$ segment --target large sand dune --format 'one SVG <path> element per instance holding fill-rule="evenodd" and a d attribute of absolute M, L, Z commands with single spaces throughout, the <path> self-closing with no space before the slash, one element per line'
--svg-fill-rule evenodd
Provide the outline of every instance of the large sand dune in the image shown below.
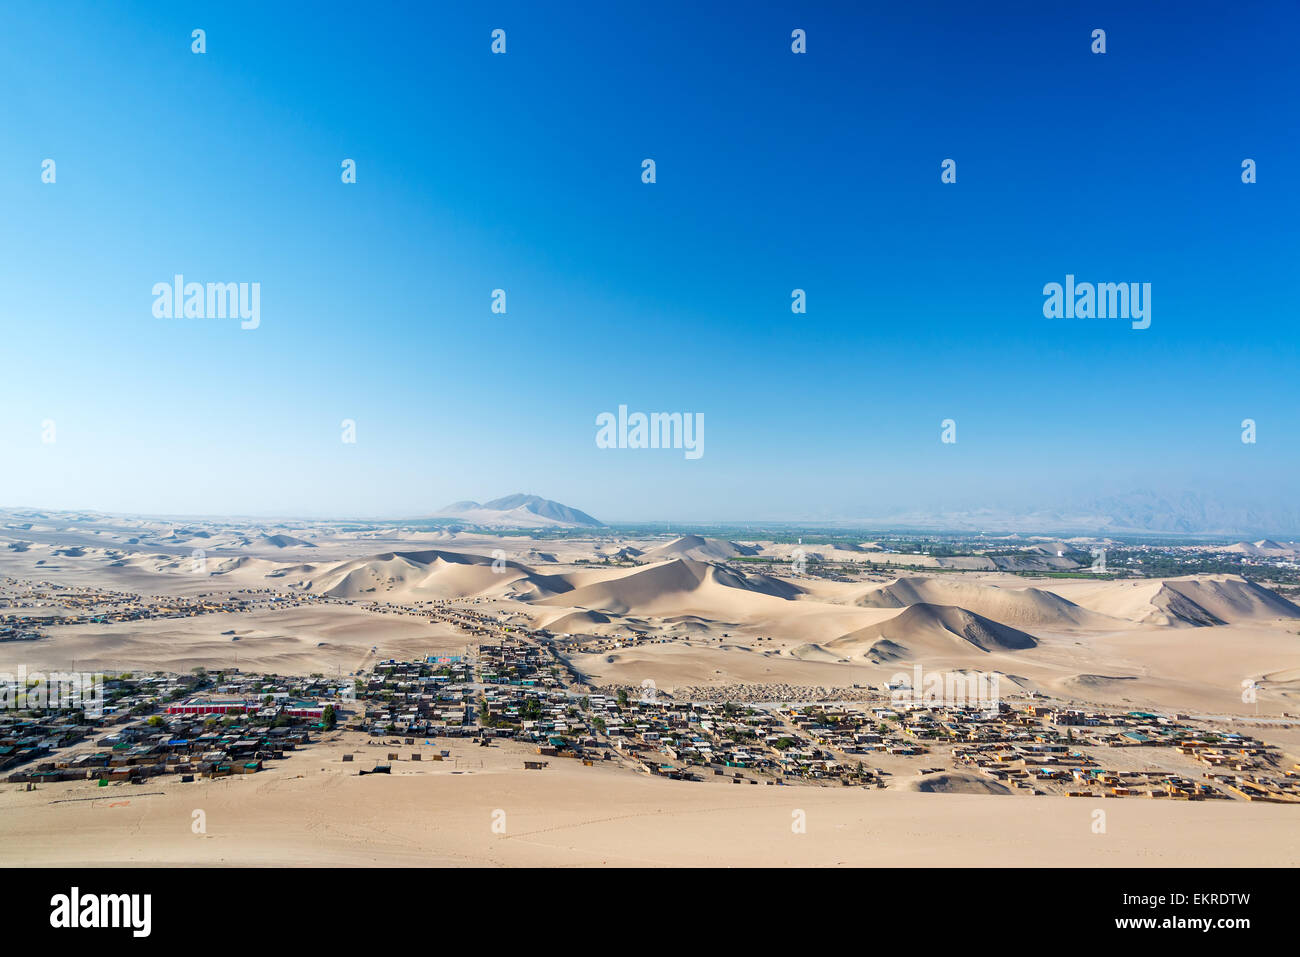
<path fill-rule="evenodd" d="M 488 593 L 512 592 L 529 598 L 546 596 L 569 590 L 571 586 L 562 576 L 536 574 L 521 564 L 504 560 L 496 562 L 490 557 L 435 550 L 421 552 L 393 553 L 343 563 L 323 572 L 304 586 L 305 590 L 331 597 L 379 599 L 391 601 L 460 598 Z"/>
<path fill-rule="evenodd" d="M 732 542 L 709 538 L 691 534 L 646 551 L 643 556 L 648 561 L 658 561 L 675 558 L 681 558 L 700 561 L 710 561 L 758 554 L 760 549 L 754 546 L 747 546 Z"/>
<path fill-rule="evenodd" d="M 1037 626 L 1055 628 L 1105 627 L 1116 625 L 1096 612 L 1082 607 L 1050 591 L 1032 587 L 1011 588 L 960 580 L 919 576 L 906 576 L 886 585 L 871 588 L 855 599 L 854 604 L 861 607 L 884 608 L 902 608 L 921 603 L 958 606 L 988 619 L 1018 627 Z"/>
<path fill-rule="evenodd" d="M 605 579 L 576 587 L 564 594 L 539 600 L 537 604 L 560 604 L 622 615 L 634 612 L 657 614 L 689 612 L 704 608 L 724 610 L 730 607 L 739 609 L 757 599 L 791 600 L 803 593 L 798 586 L 768 575 L 749 575 L 711 564 L 679 558 L 629 570 L 620 570 Z"/>
<path fill-rule="evenodd" d="M 1035 647 L 1038 643 L 1032 635 L 957 606 L 926 603 L 917 603 L 908 606 L 896 617 L 845 635 L 826 644 L 826 648 L 842 654 L 871 657 L 874 649 L 876 657 L 894 659 L 950 654 L 955 650 L 1002 651 L 1020 651 Z"/>
<path fill-rule="evenodd" d="M 1212 575 L 1148 580 L 1064 584 L 1060 590 L 1082 606 L 1112 617 L 1161 626 L 1215 625 L 1300 617 L 1300 606 L 1259 585 L 1235 575 Z"/>

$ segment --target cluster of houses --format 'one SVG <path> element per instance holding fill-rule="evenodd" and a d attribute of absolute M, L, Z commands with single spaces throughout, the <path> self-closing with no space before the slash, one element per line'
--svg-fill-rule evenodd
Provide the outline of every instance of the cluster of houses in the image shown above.
<path fill-rule="evenodd" d="M 443 600 L 417 603 L 416 609 L 430 620 L 452 624 L 472 636 L 483 638 L 493 637 L 512 630 L 511 626 L 507 625 L 497 616 L 480 612 Z M 479 599 L 473 599 L 474 604 Z"/>
<path fill-rule="evenodd" d="M 11 714 L 0 717 L 0 772 L 36 761 L 61 749 L 73 746 L 84 740 L 93 728 L 81 723 L 76 713 L 45 712 L 30 716 Z"/>
<path fill-rule="evenodd" d="M 382 661 L 369 677 L 357 680 L 356 695 L 365 701 L 365 719 L 354 726 L 373 735 L 473 736 L 481 739 L 506 738 L 532 745 L 540 756 L 578 758 L 585 763 L 612 760 L 651 774 L 692 781 L 710 773 L 754 782 L 882 786 L 886 772 L 866 765 L 865 755 L 894 759 L 947 757 L 1017 789 L 1039 794 L 1152 795 L 1183 799 L 1238 796 L 1255 800 L 1293 800 L 1299 798 L 1300 770 L 1279 771 L 1279 752 L 1238 733 L 1211 734 L 1191 726 L 1183 716 L 1074 710 L 1046 706 L 1031 697 L 1028 703 L 967 706 L 899 707 L 888 694 L 867 693 L 868 700 L 765 707 L 726 701 L 678 700 L 649 688 L 575 689 L 565 685 L 547 646 L 504 637 L 478 645 L 474 658 L 448 657 L 410 662 Z M 1201 780 L 1169 767 L 1112 768 L 1096 757 L 1107 748 L 1165 747 L 1215 771 Z"/>
<path fill-rule="evenodd" d="M 836 753 L 815 738 L 815 720 L 800 728 L 777 711 L 730 703 L 677 700 L 643 692 L 635 699 L 625 691 L 590 695 L 587 714 L 594 730 L 607 739 L 611 748 L 621 756 L 630 758 L 649 773 L 695 780 L 701 772 L 772 783 L 790 783 L 796 780 L 861 785 L 880 784 L 879 774 L 859 761 Z"/>
<path fill-rule="evenodd" d="M 116 623 L 158 618 L 180 618 L 219 613 L 244 612 L 256 606 L 253 600 L 229 596 L 203 595 L 192 597 L 166 596 L 146 596 L 104 589 L 44 582 L 23 582 L 9 578 L 7 594 L 0 595 L 0 609 L 8 609 L 0 618 L 0 637 L 13 639 L 39 637 L 35 632 L 37 626 Z"/>
<path fill-rule="evenodd" d="M 11 641 L 35 641 L 44 637 L 44 633 L 35 627 L 29 620 L 7 618 L 0 621 L 0 642 Z"/>
<path fill-rule="evenodd" d="M 442 659 L 400 662 L 392 659 L 377 663 L 370 674 L 356 679 L 353 695 L 363 706 L 363 716 L 348 729 L 365 731 L 372 735 L 466 736 L 475 733 L 471 719 L 472 693 L 469 686 L 474 674 L 472 664 L 459 656 L 443 656 Z"/>
<path fill-rule="evenodd" d="M 5 780 L 13 783 L 97 779 L 103 783 L 141 781 L 160 774 L 180 774 L 183 780 L 260 772 L 264 763 L 310 743 L 312 733 L 330 728 L 333 721 L 333 701 L 344 701 L 337 683 L 321 678 L 310 679 L 231 673 L 209 674 L 199 669 L 189 675 L 106 676 L 101 707 L 24 710 L 0 718 L 0 770 L 11 771 Z"/>
<path fill-rule="evenodd" d="M 285 753 L 310 743 L 312 731 L 324 728 L 320 718 L 290 717 L 285 708 L 252 706 L 247 711 L 157 715 L 113 730 L 94 738 L 89 748 L 77 747 L 40 756 L 32 763 L 8 776 L 8 782 L 44 782 L 66 780 L 97 779 L 103 782 L 139 782 L 161 774 L 179 774 L 184 779 L 253 773 L 262 770 L 264 761 L 284 758 Z"/>
<path fill-rule="evenodd" d="M 884 771 L 866 766 L 858 755 L 932 759 L 943 755 L 1014 788 L 1040 794 L 1168 797 L 1172 799 L 1232 798 L 1289 803 L 1300 799 L 1300 764 L 1287 768 L 1278 749 L 1238 733 L 1213 733 L 1190 726 L 1182 716 L 1168 717 L 1142 712 L 1117 713 L 1064 711 L 1035 704 L 898 708 L 890 704 L 818 703 L 767 709 L 742 704 L 677 700 L 636 689 L 585 696 L 576 710 L 561 694 L 538 692 L 541 714 L 520 723 L 520 736 L 584 732 L 583 744 L 605 745 L 650 773 L 687 778 L 708 767 L 718 774 L 734 768 L 781 783 L 807 782 L 883 786 Z M 1213 769 L 1199 779 L 1171 768 L 1115 769 L 1097 757 L 1107 747 L 1164 747 Z"/>
<path fill-rule="evenodd" d="M 1300 800 L 1300 768 L 1283 769 L 1280 751 L 1247 736 L 1230 732 L 1212 732 L 1192 726 L 1183 715 L 1171 717 L 1137 711 L 1118 713 L 1055 708 L 1029 703 L 1014 707 L 1002 702 L 996 715 L 958 709 L 927 709 L 910 711 L 899 717 L 903 732 L 932 744 L 950 744 L 952 760 L 1014 787 L 1038 794 L 1120 797 L 1140 796 L 1190 800 L 1237 797 L 1284 802 Z M 1165 767 L 1121 768 L 1108 767 L 1101 748 L 1164 748 L 1215 769 L 1228 768 L 1237 773 L 1204 774 L 1200 780 L 1170 769 L 1168 760 L 1159 762 Z"/>
<path fill-rule="evenodd" d="M 790 689 L 765 688 L 768 697 L 693 696 L 688 688 L 679 699 L 645 688 L 589 688 L 556 653 L 551 636 L 463 606 L 435 600 L 400 610 L 452 624 L 480 639 L 473 653 L 379 662 L 359 678 L 285 677 L 226 672 L 106 676 L 102 704 L 95 712 L 26 711 L 0 716 L 0 769 L 16 782 L 98 778 L 101 782 L 136 781 L 173 772 L 185 778 L 250 773 L 310 742 L 312 733 L 331 727 L 335 704 L 352 712 L 346 729 L 378 736 L 507 738 L 530 745 L 541 756 L 613 762 L 654 775 L 689 781 L 711 774 L 742 783 L 883 786 L 886 771 L 866 765 L 868 754 L 897 769 L 896 759 L 945 757 L 1018 790 L 1038 794 L 1300 802 L 1300 765 L 1286 769 L 1280 751 L 1244 734 L 1198 728 L 1185 717 L 1134 711 L 1118 713 L 1046 705 L 1038 696 L 968 706 L 900 705 L 888 686 L 801 699 Z M 151 599 L 86 590 L 73 601 L 59 593 L 57 601 L 87 620 L 123 620 L 120 615 L 198 614 L 287 599 L 269 595 Z M 49 602 L 54 594 L 34 591 L 0 601 L 0 607 L 31 611 L 13 602 Z M 10 614 L 0 619 L 0 636 L 20 618 L 30 630 L 33 618 Z M 1146 763 L 1147 750 L 1167 749 L 1164 759 Z M 549 762 L 528 760 L 526 766 L 542 768 Z"/>
<path fill-rule="evenodd" d="M 494 643 L 478 645 L 478 667 L 482 686 L 477 717 L 485 737 L 509 737 L 535 744 L 539 754 L 568 756 L 590 759 L 593 752 L 604 761 L 606 755 L 597 751 L 599 744 L 588 712 L 589 702 L 586 696 L 576 696 L 565 688 L 557 674 L 558 670 L 548 650 L 535 644 L 504 638 Z"/>

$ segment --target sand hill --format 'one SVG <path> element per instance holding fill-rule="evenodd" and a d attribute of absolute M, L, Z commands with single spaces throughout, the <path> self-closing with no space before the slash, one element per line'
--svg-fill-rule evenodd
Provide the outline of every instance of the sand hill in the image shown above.
<path fill-rule="evenodd" d="M 1296 555 L 1298 551 L 1294 545 L 1284 545 L 1272 540 L 1266 539 L 1254 542 L 1239 542 L 1225 548 L 1225 552 L 1239 554 L 1251 557 L 1287 557 Z"/>
<path fill-rule="evenodd" d="M 578 585 L 565 594 L 543 599 L 538 604 L 560 604 L 622 615 L 632 612 L 652 614 L 668 609 L 675 613 L 701 607 L 731 609 L 741 613 L 750 599 L 765 597 L 788 600 L 798 597 L 803 591 L 796 586 L 766 575 L 746 575 L 702 562 L 679 558 L 629 570 L 621 569 L 600 580 Z"/>
<path fill-rule="evenodd" d="M 556 614 L 540 616 L 534 623 L 535 627 L 547 629 L 556 634 L 575 633 L 585 633 L 595 626 L 607 624 L 612 621 L 611 617 L 599 612 L 587 610 L 563 611 Z"/>
<path fill-rule="evenodd" d="M 290 548 L 313 548 L 317 547 L 313 542 L 283 534 L 263 534 L 256 539 L 257 543 L 271 546 L 279 549 Z"/>
<path fill-rule="evenodd" d="M 929 654 L 941 655 L 961 650 L 998 651 L 1018 651 L 1035 647 L 1038 641 L 1029 634 L 960 607 L 927 603 L 915 603 L 893 618 L 846 634 L 825 644 L 826 649 L 846 656 L 862 656 L 883 661 L 915 658 Z"/>
<path fill-rule="evenodd" d="M 509 561 L 496 562 L 490 557 L 436 550 L 392 553 L 341 563 L 323 570 L 303 589 L 338 598 L 394 600 L 467 597 L 486 593 L 509 594 L 527 599 L 545 597 L 569 590 L 572 586 L 561 576 L 538 575 L 523 565 Z"/>
<path fill-rule="evenodd" d="M 643 557 L 649 561 L 660 561 L 673 558 L 681 558 L 699 561 L 717 561 L 740 556 L 756 555 L 761 549 L 753 546 L 746 546 L 733 542 L 708 538 L 692 534 L 683 536 L 673 541 L 646 551 Z"/>
<path fill-rule="evenodd" d="M 1270 620 L 1280 618 L 1300 618 L 1300 607 L 1272 591 L 1235 575 L 1212 575 L 1153 580 L 1105 582 L 1072 585 L 1071 593 L 1080 605 L 1108 615 L 1146 624 L 1165 625 L 1209 625 Z"/>
<path fill-rule="evenodd" d="M 962 580 L 916 576 L 904 576 L 886 585 L 871 588 L 852 601 L 855 606 L 870 608 L 904 608 L 920 603 L 957 606 L 994 621 L 1015 626 L 1060 628 L 1103 627 L 1108 623 L 1101 615 L 1078 605 L 1052 592 L 1036 588 L 1006 588 Z"/>

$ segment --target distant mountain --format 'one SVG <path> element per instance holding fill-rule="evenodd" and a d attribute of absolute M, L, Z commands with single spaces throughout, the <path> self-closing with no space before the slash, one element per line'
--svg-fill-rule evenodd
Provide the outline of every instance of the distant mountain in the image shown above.
<path fill-rule="evenodd" d="M 1162 494 L 1147 489 L 1120 494 L 1107 495 L 1053 507 L 1036 506 L 1027 502 L 1019 507 L 991 506 L 937 510 L 916 509 L 868 517 L 857 522 L 880 527 L 981 532 L 1075 532 L 1089 534 L 1154 533 L 1158 534 L 1235 536 L 1256 534 L 1291 535 L 1300 530 L 1300 510 L 1287 506 L 1221 498 L 1189 490 Z"/>
<path fill-rule="evenodd" d="M 433 517 L 457 520 L 472 525 L 503 528 L 603 527 L 603 523 L 584 512 L 539 496 L 517 493 L 486 502 L 464 501 L 455 502 L 434 513 Z"/>

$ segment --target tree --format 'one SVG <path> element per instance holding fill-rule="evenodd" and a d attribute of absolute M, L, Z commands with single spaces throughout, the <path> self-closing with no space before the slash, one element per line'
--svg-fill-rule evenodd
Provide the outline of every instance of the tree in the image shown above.
<path fill-rule="evenodd" d="M 322 721 L 325 730 L 332 730 L 336 726 L 337 720 L 335 709 L 332 705 L 327 704 L 323 710 Z"/>

